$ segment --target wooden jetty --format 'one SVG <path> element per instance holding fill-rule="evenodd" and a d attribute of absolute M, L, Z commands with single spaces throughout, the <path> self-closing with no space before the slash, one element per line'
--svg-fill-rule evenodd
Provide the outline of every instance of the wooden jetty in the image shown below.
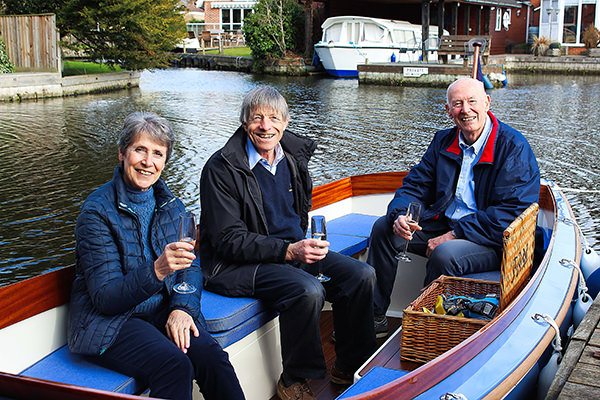
<path fill-rule="evenodd" d="M 555 378 L 547 394 L 546 400 L 561 399 L 600 399 L 600 393 L 600 351 L 600 294 L 592 304 L 570 341 Z"/>

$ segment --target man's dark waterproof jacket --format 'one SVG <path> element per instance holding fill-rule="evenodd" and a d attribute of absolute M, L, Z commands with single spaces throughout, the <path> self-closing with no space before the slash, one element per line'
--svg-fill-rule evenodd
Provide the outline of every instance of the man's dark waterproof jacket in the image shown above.
<path fill-rule="evenodd" d="M 100 354 L 112 344 L 124 322 L 130 317 L 136 306 L 161 290 L 169 295 L 169 310 L 183 309 L 197 321 L 203 321 L 200 311 L 200 297 L 202 285 L 202 277 L 197 259 L 186 272 L 186 281 L 194 285 L 198 290 L 191 294 L 183 295 L 172 291 L 173 286 L 181 277 L 181 272 L 167 276 L 163 282 L 159 280 L 154 271 L 154 262 L 162 253 L 167 244 L 178 241 L 179 214 L 184 211 L 184 204 L 172 194 L 161 178 L 153 185 L 156 207 L 150 229 L 151 252 L 155 258 L 149 260 L 145 259 L 139 219 L 130 206 L 126 185 L 123 180 L 121 167 L 116 167 L 112 180 L 93 192 L 85 201 L 78 217 L 75 231 L 76 241 L 76 276 L 72 289 L 67 337 L 70 350 L 76 353 L 95 355 Z"/>
<path fill-rule="evenodd" d="M 245 296 L 254 294 L 254 278 L 258 265 L 262 263 L 284 263 L 289 242 L 270 236 L 263 206 L 263 200 L 257 179 L 250 168 L 246 152 L 247 134 L 241 126 L 228 141 L 224 147 L 211 156 L 203 169 L 200 184 L 201 214 L 200 255 L 205 284 L 208 289 L 216 289 L 219 293 L 232 296 Z M 308 162 L 316 147 L 316 143 L 309 139 L 297 136 L 285 130 L 280 142 L 290 171 L 295 210 L 301 219 L 301 228 L 305 233 L 308 225 L 308 212 L 311 206 L 312 184 L 308 169 Z"/>
<path fill-rule="evenodd" d="M 399 214 L 404 213 L 410 202 L 418 201 L 424 206 L 420 224 L 425 231 L 448 231 L 453 228 L 458 238 L 466 239 L 475 243 L 495 248 L 500 254 L 502 247 L 502 234 L 505 228 L 532 203 L 538 201 L 540 186 L 540 173 L 534 153 L 526 140 L 521 133 L 496 119 L 492 113 L 488 112 L 493 124 L 492 131 L 477 163 L 473 166 L 474 194 L 478 212 L 465 216 L 455 222 L 451 222 L 444 214 L 454 197 L 461 166 L 463 154 L 458 144 L 458 131 L 457 127 L 437 132 L 419 164 L 412 168 L 388 206 L 387 216 L 391 226 Z"/>

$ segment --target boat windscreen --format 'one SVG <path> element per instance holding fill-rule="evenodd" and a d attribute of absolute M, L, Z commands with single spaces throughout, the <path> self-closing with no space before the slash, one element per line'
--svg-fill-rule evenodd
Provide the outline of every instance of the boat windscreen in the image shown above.
<path fill-rule="evenodd" d="M 389 37 L 386 37 L 386 31 L 381 27 L 375 24 L 365 23 L 364 26 L 364 41 L 371 42 L 389 42 Z"/>
<path fill-rule="evenodd" d="M 342 30 L 343 24 L 341 23 L 336 23 L 327 28 L 324 33 L 323 41 L 326 42 L 333 41 L 335 42 L 340 41 L 341 37 Z"/>
<path fill-rule="evenodd" d="M 404 44 L 409 43 L 416 43 L 416 39 L 414 31 L 410 30 L 393 30 L 392 33 L 393 42 L 396 43 L 400 43 Z"/>

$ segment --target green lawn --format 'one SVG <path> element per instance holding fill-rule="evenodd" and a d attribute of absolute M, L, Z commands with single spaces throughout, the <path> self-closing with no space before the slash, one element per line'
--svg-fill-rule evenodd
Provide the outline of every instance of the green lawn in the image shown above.
<path fill-rule="evenodd" d="M 123 70 L 118 66 L 114 66 L 114 69 L 105 64 L 101 64 L 89 62 L 75 61 L 63 61 L 63 76 L 82 75 L 104 73 L 119 71 Z"/>
<path fill-rule="evenodd" d="M 236 56 L 251 57 L 251 51 L 249 47 L 232 47 L 230 48 L 224 48 L 223 50 L 223 54 L 229 56 Z M 219 54 L 219 50 L 209 50 L 211 51 L 206 51 L 206 54 Z M 197 52 L 201 54 L 202 50 L 201 49 Z"/>

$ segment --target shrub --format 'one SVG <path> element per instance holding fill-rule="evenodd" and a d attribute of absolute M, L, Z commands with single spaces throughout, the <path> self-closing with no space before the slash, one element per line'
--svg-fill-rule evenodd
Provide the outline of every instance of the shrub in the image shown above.
<path fill-rule="evenodd" d="M 254 12 L 245 18 L 243 27 L 246 43 L 251 50 L 253 58 L 260 60 L 272 58 L 281 58 L 293 53 L 302 52 L 303 27 L 304 15 L 303 10 L 299 4 L 292 0 L 259 0 L 254 8 Z"/>
<path fill-rule="evenodd" d="M 14 65 L 10 60 L 7 53 L 5 44 L 0 36 L 0 73 L 11 73 L 15 72 L 14 67 Z"/>
<path fill-rule="evenodd" d="M 584 29 L 582 36 L 582 41 L 586 48 L 593 48 L 597 47 L 600 41 L 600 32 L 594 25 L 590 24 Z"/>
<path fill-rule="evenodd" d="M 543 36 L 539 37 L 535 35 L 533 35 L 533 37 L 534 41 L 531 48 L 533 54 L 538 55 L 544 55 L 550 44 L 550 39 L 549 39 Z"/>

